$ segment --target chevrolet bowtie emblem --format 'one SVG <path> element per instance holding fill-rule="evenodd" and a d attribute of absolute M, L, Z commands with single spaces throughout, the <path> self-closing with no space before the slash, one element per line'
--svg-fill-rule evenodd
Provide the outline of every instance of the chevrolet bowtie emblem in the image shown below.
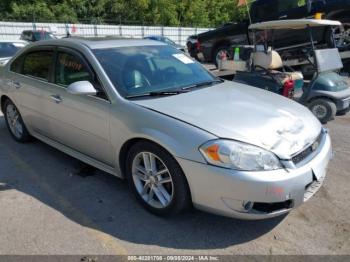
<path fill-rule="evenodd" d="M 312 149 L 312 151 L 318 150 L 317 149 L 319 145 L 319 141 L 318 143 L 317 141 L 313 143 L 311 147 Z"/>

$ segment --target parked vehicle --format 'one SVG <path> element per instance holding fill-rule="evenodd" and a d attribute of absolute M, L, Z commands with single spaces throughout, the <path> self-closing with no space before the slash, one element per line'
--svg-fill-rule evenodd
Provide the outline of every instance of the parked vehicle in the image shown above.
<path fill-rule="evenodd" d="M 350 43 L 350 20 L 349 16 L 350 10 L 350 0 L 256 0 L 251 4 L 250 11 L 252 23 L 284 19 L 290 19 L 309 18 L 313 17 L 315 13 L 319 12 L 323 13 L 324 18 L 328 19 L 341 21 L 343 25 L 342 29 L 337 29 L 336 36 L 337 47 L 348 48 Z M 193 57 L 198 57 L 208 62 L 213 62 L 217 65 L 219 59 L 223 52 L 228 56 L 227 49 L 230 45 L 247 45 L 252 43 L 252 36 L 248 34 L 249 20 L 240 22 L 226 24 L 216 29 L 190 37 L 189 39 L 197 38 L 198 43 L 194 45 L 190 40 L 186 43 Z M 300 46 L 309 43 L 304 30 L 296 30 L 292 32 L 280 30 L 276 36 L 275 47 L 276 49 L 280 48 Z M 326 30 L 322 28 L 314 32 L 314 40 L 317 44 L 332 43 L 331 34 L 331 30 Z"/>
<path fill-rule="evenodd" d="M 56 39 L 56 36 L 51 32 L 46 31 L 42 30 L 27 30 L 23 31 L 19 39 L 30 42 L 34 42 L 42 40 L 45 40 Z"/>
<path fill-rule="evenodd" d="M 159 36 L 154 35 L 152 36 L 147 36 L 143 38 L 146 39 L 158 41 L 165 43 L 174 47 L 183 52 L 186 52 L 185 47 L 175 43 L 175 42 L 168 38 L 169 37 Z"/>
<path fill-rule="evenodd" d="M 19 40 L 0 40 L 0 66 L 4 66 L 11 58 L 16 52 L 22 48 L 27 45 L 27 42 Z"/>
<path fill-rule="evenodd" d="M 306 29 L 310 32 L 305 33 L 310 37 L 309 48 L 305 50 L 305 55 L 316 72 L 310 82 L 306 82 L 297 96 L 292 92 L 291 85 L 288 81 L 293 81 L 298 77 L 292 72 L 280 72 L 275 70 L 283 68 L 283 63 L 281 58 L 277 52 L 272 50 L 266 50 L 268 39 L 265 39 L 265 44 L 260 48 L 256 47 L 252 55 L 252 64 L 250 72 L 244 72 L 236 71 L 235 80 L 261 88 L 272 87 L 270 91 L 276 92 L 290 96 L 310 109 L 317 118 L 324 124 L 331 120 L 333 120 L 336 114 L 346 114 L 350 109 L 350 89 L 348 83 L 338 73 L 343 67 L 338 49 L 333 47 L 334 48 L 317 49 L 313 43 L 313 33 L 314 29 L 339 26 L 342 24 L 338 21 L 326 20 L 298 19 L 296 20 L 281 20 L 252 24 L 249 29 L 255 31 L 262 31 L 271 30 L 274 32 L 281 30 L 295 30 Z M 285 88 L 279 90 L 281 86 Z"/>
<path fill-rule="evenodd" d="M 216 78 L 201 65 L 173 47 L 160 42 L 145 40 L 97 40 L 61 39 L 35 43 L 19 52 L 0 72 L 0 95 L 1 107 L 10 133 L 14 139 L 20 142 L 27 142 L 32 136 L 80 160 L 119 177 L 126 178 L 138 201 L 149 211 L 158 215 L 172 215 L 185 210 L 193 204 L 197 208 L 218 214 L 245 219 L 264 219 L 284 214 L 308 200 L 320 187 L 326 175 L 326 169 L 332 153 L 330 136 L 308 109 L 294 101 L 257 88 Z"/>

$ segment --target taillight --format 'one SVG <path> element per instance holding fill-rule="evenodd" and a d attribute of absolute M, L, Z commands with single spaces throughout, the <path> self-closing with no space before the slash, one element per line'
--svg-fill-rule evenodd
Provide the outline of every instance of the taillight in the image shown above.
<path fill-rule="evenodd" d="M 284 82 L 283 89 L 283 93 L 282 95 L 289 98 L 293 98 L 294 96 L 294 88 L 295 82 L 292 80 L 288 80 Z"/>
<path fill-rule="evenodd" d="M 197 40 L 196 44 L 195 44 L 197 52 L 198 51 L 199 51 L 201 46 L 200 42 Z"/>

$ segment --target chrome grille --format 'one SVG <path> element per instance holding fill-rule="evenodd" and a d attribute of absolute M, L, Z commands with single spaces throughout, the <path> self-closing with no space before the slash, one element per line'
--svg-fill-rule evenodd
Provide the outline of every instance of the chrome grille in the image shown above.
<path fill-rule="evenodd" d="M 293 157 L 292 160 L 294 164 L 297 164 L 303 161 L 304 160 L 315 151 L 317 150 L 320 145 L 322 137 L 322 131 L 321 133 L 315 141 L 314 143 L 298 154 Z"/>

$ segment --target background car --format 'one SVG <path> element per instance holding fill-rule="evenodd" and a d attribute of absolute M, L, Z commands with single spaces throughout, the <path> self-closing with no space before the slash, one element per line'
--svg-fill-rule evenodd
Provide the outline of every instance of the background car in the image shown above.
<path fill-rule="evenodd" d="M 167 37 L 161 36 L 147 36 L 143 38 L 146 39 L 158 41 L 160 41 L 169 45 L 173 46 L 179 50 L 183 52 L 187 51 L 184 49 L 186 49 L 185 47 L 178 44 L 177 44 L 173 41 Z"/>
<path fill-rule="evenodd" d="M 337 46 L 342 49 L 349 48 L 350 42 L 349 34 L 350 30 L 350 20 L 349 16 L 350 10 L 350 0 L 257 0 L 252 2 L 250 8 L 250 12 L 252 23 L 275 20 L 308 18 L 312 17 L 319 12 L 324 14 L 323 17 L 327 19 L 340 21 L 343 25 L 343 34 L 337 28 L 336 37 Z M 252 41 L 253 36 L 248 34 L 249 20 L 239 22 L 227 23 L 215 29 L 193 36 L 189 37 L 186 44 L 192 56 L 197 58 L 199 53 L 203 61 L 213 62 L 218 66 L 218 60 L 221 54 L 224 53 L 229 56 L 227 51 L 231 45 L 249 45 Z M 286 48 L 298 46 L 302 46 L 306 43 L 308 43 L 308 39 L 304 30 L 283 31 L 281 30 L 275 35 L 278 40 L 273 43 L 275 48 Z M 328 44 L 332 43 L 331 30 L 320 29 L 314 33 L 314 41 L 318 44 Z M 197 43 L 193 45 L 193 39 L 197 39 Z"/>
<path fill-rule="evenodd" d="M 0 40 L 0 66 L 4 66 L 11 58 L 16 52 L 22 48 L 27 45 L 27 42 L 19 40 Z"/>
<path fill-rule="evenodd" d="M 30 42 L 34 42 L 42 40 L 45 40 L 56 39 L 56 37 L 52 32 L 41 30 L 36 30 L 38 31 L 32 30 L 27 30 L 23 31 L 19 39 Z"/>

